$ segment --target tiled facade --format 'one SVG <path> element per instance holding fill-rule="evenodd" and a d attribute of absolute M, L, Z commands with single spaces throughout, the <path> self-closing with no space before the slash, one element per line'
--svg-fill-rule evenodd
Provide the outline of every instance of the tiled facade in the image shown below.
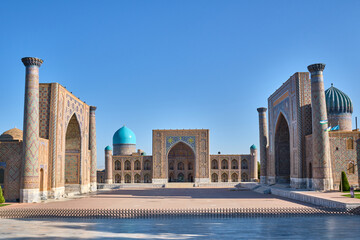
<path fill-rule="evenodd" d="M 359 130 L 349 131 L 334 131 L 328 132 L 324 130 L 328 127 L 326 120 L 328 118 L 326 110 L 325 93 L 322 74 L 325 64 L 315 64 L 308 67 L 312 71 L 311 80 L 307 72 L 300 72 L 296 73 L 292 76 L 268 98 L 268 119 L 269 139 L 268 143 L 260 137 L 260 149 L 267 149 L 266 154 L 261 154 L 261 160 L 266 159 L 266 171 L 262 170 L 261 176 L 264 176 L 264 183 L 270 184 L 281 183 L 289 183 L 292 188 L 306 188 L 318 190 L 326 190 L 338 188 L 341 171 L 346 171 L 350 184 L 357 186 L 359 185 L 359 172 L 358 168 L 360 149 L 358 146 Z M 265 136 L 261 131 L 267 127 L 262 118 L 259 111 L 260 135 Z M 353 149 L 346 148 L 348 140 L 352 138 Z M 314 133 L 316 131 L 316 141 L 312 140 Z M 321 120 L 325 120 L 323 124 Z"/>
<path fill-rule="evenodd" d="M 90 107 L 58 83 L 38 83 L 38 72 L 41 60 L 34 58 L 26 58 L 22 60 L 26 67 L 25 105 L 24 130 L 23 137 L 14 139 L 6 138 L 5 133 L 0 138 L 0 163 L 6 166 L 4 187 L 6 194 L 4 198 L 8 201 L 37 202 L 43 199 L 64 197 L 68 194 L 74 192 L 81 193 L 90 192 L 90 178 L 91 164 L 97 161 L 92 158 L 90 142 Z M 37 107 L 32 110 L 31 101 L 38 102 Z M 92 131 L 94 142 L 96 146 L 96 132 Z M 31 157 L 31 153 L 37 153 L 36 157 Z M 92 178 L 94 184 L 96 185 L 96 179 Z M 35 88 L 37 93 L 31 93 Z M 35 137 L 29 138 L 29 134 Z"/>
<path fill-rule="evenodd" d="M 113 155 L 110 149 L 105 149 L 105 174 L 98 170 L 98 176 L 104 176 L 106 183 L 145 183 L 164 184 L 170 182 L 194 182 L 195 184 L 217 182 L 228 182 L 257 181 L 257 151 L 255 147 L 251 149 L 251 153 L 247 155 L 209 155 L 209 130 L 205 129 L 192 129 L 188 130 L 153 130 L 153 156 L 142 155 L 141 151 L 128 155 Z M 102 181 L 98 177 L 98 182 Z"/>

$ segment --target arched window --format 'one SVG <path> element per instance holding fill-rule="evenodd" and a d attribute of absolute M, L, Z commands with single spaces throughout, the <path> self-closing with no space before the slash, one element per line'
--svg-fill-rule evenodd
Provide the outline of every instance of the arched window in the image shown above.
<path fill-rule="evenodd" d="M 214 182 L 218 182 L 218 175 L 215 173 L 213 173 L 212 176 L 211 181 Z"/>
<path fill-rule="evenodd" d="M 193 168 L 192 163 L 189 163 L 188 166 L 188 170 L 193 170 Z"/>
<path fill-rule="evenodd" d="M 188 182 L 193 182 L 193 177 L 191 173 L 189 173 L 188 176 Z"/>
<path fill-rule="evenodd" d="M 234 173 L 233 173 L 231 177 L 232 182 L 238 182 L 238 174 Z"/>
<path fill-rule="evenodd" d="M 144 170 L 151 170 L 151 162 L 148 160 L 147 159 L 144 163 Z"/>
<path fill-rule="evenodd" d="M 350 174 L 354 174 L 355 172 L 355 167 L 353 162 L 350 162 L 348 166 L 348 173 Z"/>
<path fill-rule="evenodd" d="M 121 170 L 121 163 L 118 159 L 116 162 L 115 160 L 115 170 Z"/>
<path fill-rule="evenodd" d="M 241 162 L 241 169 L 248 169 L 248 163 L 246 159 L 243 159 Z"/>
<path fill-rule="evenodd" d="M 137 170 L 141 170 L 140 161 L 138 160 L 136 160 L 134 164 L 134 169 Z"/>
<path fill-rule="evenodd" d="M 135 174 L 134 178 L 134 182 L 136 183 L 140 183 L 141 182 L 141 178 L 139 174 Z"/>
<path fill-rule="evenodd" d="M 218 161 L 214 159 L 213 161 L 212 159 L 211 165 L 211 169 L 218 169 Z"/>
<path fill-rule="evenodd" d="M 184 180 L 184 175 L 181 173 L 178 174 L 178 180 L 177 178 L 178 182 L 183 182 Z"/>
<path fill-rule="evenodd" d="M 125 174 L 125 183 L 131 183 L 131 177 L 128 173 L 126 176 Z"/>
<path fill-rule="evenodd" d="M 184 163 L 183 162 L 179 162 L 178 165 L 178 170 L 184 170 Z"/>
<path fill-rule="evenodd" d="M 5 176 L 4 169 L 1 168 L 0 171 L 0 185 L 3 185 L 5 182 Z"/>
<path fill-rule="evenodd" d="M 169 165 L 169 170 L 174 170 L 174 162 L 170 162 Z"/>
<path fill-rule="evenodd" d="M 125 170 L 131 170 L 131 164 L 129 160 L 125 161 Z"/>
<path fill-rule="evenodd" d="M 223 161 L 222 159 L 221 165 L 221 169 L 228 169 L 228 161 L 224 159 Z"/>
<path fill-rule="evenodd" d="M 352 138 L 348 138 L 346 141 L 346 144 L 347 150 L 353 150 L 354 149 L 354 145 L 353 140 Z"/>
<path fill-rule="evenodd" d="M 231 169 L 238 169 L 238 161 L 234 159 L 233 159 L 231 163 Z"/>
<path fill-rule="evenodd" d="M 117 174 L 115 176 L 115 183 L 121 183 L 121 175 Z"/>
<path fill-rule="evenodd" d="M 224 172 L 221 176 L 221 181 L 224 182 L 228 182 L 228 175 L 225 173 Z"/>
<path fill-rule="evenodd" d="M 167 181 L 172 182 L 175 180 L 174 174 L 172 173 L 170 173 L 169 178 L 170 179 Z"/>
<path fill-rule="evenodd" d="M 248 182 L 248 176 L 245 172 L 244 174 L 243 172 L 241 181 L 244 182 Z"/>
<path fill-rule="evenodd" d="M 151 183 L 151 179 L 149 174 L 145 174 L 144 177 L 144 182 L 147 183 Z"/>
<path fill-rule="evenodd" d="M 40 170 L 40 190 L 41 192 L 44 191 L 44 170 L 42 167 Z"/>

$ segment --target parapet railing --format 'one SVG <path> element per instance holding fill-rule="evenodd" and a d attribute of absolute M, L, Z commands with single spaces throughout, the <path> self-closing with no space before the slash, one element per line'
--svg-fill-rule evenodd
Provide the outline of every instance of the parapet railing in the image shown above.
<path fill-rule="evenodd" d="M 158 218 L 181 217 L 231 218 L 277 217 L 315 216 L 336 215 L 360 215 L 360 207 L 353 209 L 342 209 L 318 207 L 314 208 L 307 207 L 309 208 L 226 208 L 204 209 L 54 209 L 32 208 L 10 208 L 0 209 L 0 218 L 16 219 L 23 218 L 78 218 L 99 219 L 104 218 L 121 219 Z"/>

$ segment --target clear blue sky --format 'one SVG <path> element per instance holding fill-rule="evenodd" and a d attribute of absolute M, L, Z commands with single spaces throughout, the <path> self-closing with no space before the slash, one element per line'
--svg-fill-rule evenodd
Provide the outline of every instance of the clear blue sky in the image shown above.
<path fill-rule="evenodd" d="M 249 153 L 250 145 L 259 143 L 257 107 L 267 107 L 267 97 L 295 72 L 307 71 L 307 65 L 319 62 L 327 63 L 324 75 L 326 89 L 332 83 L 351 97 L 354 104 L 354 116 L 359 116 L 360 102 L 360 1 L 209 1 L 38 1 L 2 1 L 0 7 L 0 114 L 0 133 L 14 127 L 22 128 L 24 84 L 25 69 L 20 59 L 26 56 L 40 57 L 45 61 L 40 70 L 40 82 L 58 82 L 89 104 L 97 106 L 98 168 L 104 167 L 104 148 L 112 143 L 113 133 L 125 123 L 137 135 L 137 146 L 150 154 L 152 150 L 152 129 L 179 129 L 202 128 L 210 129 L 210 153 Z"/>

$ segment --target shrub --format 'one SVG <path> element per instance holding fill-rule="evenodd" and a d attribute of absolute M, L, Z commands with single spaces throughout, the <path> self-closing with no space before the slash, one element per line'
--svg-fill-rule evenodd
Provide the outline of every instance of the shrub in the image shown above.
<path fill-rule="evenodd" d="M 342 170 L 341 176 L 340 191 L 350 191 L 350 186 L 345 172 L 343 171 Z"/>
<path fill-rule="evenodd" d="M 258 178 L 259 180 L 260 178 L 260 162 L 257 162 Z"/>
<path fill-rule="evenodd" d="M 1 186 L 0 184 L 0 204 L 3 203 L 5 203 L 5 198 L 4 198 Z"/>

